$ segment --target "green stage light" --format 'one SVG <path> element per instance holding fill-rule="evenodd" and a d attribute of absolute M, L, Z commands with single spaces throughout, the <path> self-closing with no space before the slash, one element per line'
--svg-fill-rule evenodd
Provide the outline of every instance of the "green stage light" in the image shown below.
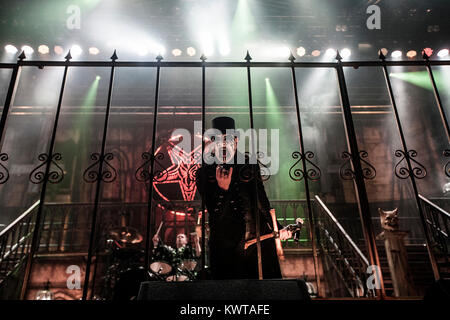
<path fill-rule="evenodd" d="M 233 19 L 232 26 L 232 35 L 233 41 L 236 41 L 239 45 L 246 41 L 250 41 L 254 39 L 256 30 L 256 26 L 254 20 L 248 1 L 249 0 L 239 0 L 237 6 Z"/>
<path fill-rule="evenodd" d="M 429 90 L 433 90 L 429 75 L 427 71 L 418 71 L 414 72 L 391 73 L 390 74 L 391 78 L 399 79 L 401 80 L 423 88 Z M 440 73 L 435 72 L 434 75 L 437 83 L 439 83 L 441 77 Z"/>

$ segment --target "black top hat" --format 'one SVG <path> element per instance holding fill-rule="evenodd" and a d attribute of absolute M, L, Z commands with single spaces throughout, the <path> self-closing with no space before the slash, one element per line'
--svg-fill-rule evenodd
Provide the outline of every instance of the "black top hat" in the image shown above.
<path fill-rule="evenodd" d="M 212 120 L 212 127 L 220 131 L 224 134 L 226 134 L 226 130 L 228 129 L 231 130 L 235 130 L 235 122 L 233 118 L 227 117 L 217 117 Z"/>

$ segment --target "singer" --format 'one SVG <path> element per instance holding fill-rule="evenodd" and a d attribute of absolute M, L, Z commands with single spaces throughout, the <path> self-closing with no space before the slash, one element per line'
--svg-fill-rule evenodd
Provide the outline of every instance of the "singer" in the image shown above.
<path fill-rule="evenodd" d="M 270 214 L 270 206 L 261 177 L 259 164 L 237 163 L 238 155 L 237 147 L 238 137 L 236 133 L 230 139 L 227 129 L 233 133 L 235 129 L 235 123 L 233 119 L 228 117 L 219 117 L 212 120 L 212 127 L 222 132 L 222 137 L 215 137 L 215 151 L 220 159 L 219 163 L 205 164 L 198 172 L 197 185 L 209 213 L 209 219 L 210 237 L 209 241 L 210 259 L 210 268 L 213 279 L 258 279 L 257 245 L 251 245 L 246 248 L 245 243 L 256 238 L 256 214 L 260 215 L 260 236 L 273 234 L 273 226 Z M 261 250 L 263 278 L 268 279 L 281 278 L 280 266 L 278 261 L 274 237 L 261 241 Z M 288 228 L 284 228 L 278 223 L 279 236 L 282 241 L 291 238 L 294 233 Z M 253 180 L 248 174 L 253 172 L 255 176 Z"/>

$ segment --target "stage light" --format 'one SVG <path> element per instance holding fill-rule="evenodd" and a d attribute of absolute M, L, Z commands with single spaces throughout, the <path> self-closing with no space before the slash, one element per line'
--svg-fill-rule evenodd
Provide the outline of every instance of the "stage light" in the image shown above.
<path fill-rule="evenodd" d="M 275 52 L 277 56 L 282 57 L 289 57 L 290 53 L 290 51 L 289 47 L 285 46 L 281 47 L 276 48 Z"/>
<path fill-rule="evenodd" d="M 149 51 L 146 47 L 145 47 L 139 46 L 141 47 L 138 47 L 135 49 L 137 53 L 139 56 L 143 56 L 148 55 Z"/>
<path fill-rule="evenodd" d="M 101 78 L 101 76 L 97 75 L 96 78 L 96 79 L 98 82 Z"/>
<path fill-rule="evenodd" d="M 81 55 L 82 51 L 82 48 L 78 45 L 73 45 L 71 48 L 71 55 L 74 57 Z"/>
<path fill-rule="evenodd" d="M 57 45 L 54 48 L 54 50 L 55 54 L 60 55 L 62 55 L 64 53 L 64 49 L 61 46 Z"/>
<path fill-rule="evenodd" d="M 178 49 L 173 49 L 172 52 L 173 56 L 179 56 L 183 53 L 182 52 L 181 50 L 177 48 Z"/>
<path fill-rule="evenodd" d="M 14 54 L 18 52 L 18 49 L 13 45 L 9 44 L 5 46 L 5 51 L 10 54 Z"/>
<path fill-rule="evenodd" d="M 326 50 L 325 57 L 329 58 L 333 58 L 336 57 L 337 53 L 338 52 L 334 49 L 330 48 Z"/>
<path fill-rule="evenodd" d="M 187 50 L 187 54 L 190 56 L 194 56 L 196 53 L 196 49 L 193 47 L 188 47 Z"/>
<path fill-rule="evenodd" d="M 443 193 L 446 194 L 450 192 L 450 182 L 446 182 L 448 183 L 444 184 L 443 189 Z"/>
<path fill-rule="evenodd" d="M 437 55 L 438 55 L 439 58 L 444 58 L 448 56 L 449 54 L 449 49 L 443 49 L 439 51 Z"/>
<path fill-rule="evenodd" d="M 30 55 L 34 53 L 34 49 L 31 47 L 27 45 L 22 46 L 22 51 L 24 51 L 26 55 Z"/>
<path fill-rule="evenodd" d="M 94 47 L 90 47 L 88 51 L 89 51 L 89 54 L 94 55 L 98 55 L 100 52 L 98 48 Z"/>
<path fill-rule="evenodd" d="M 351 55 L 351 50 L 347 48 L 345 48 L 341 51 L 341 55 L 343 59 L 348 59 Z"/>
<path fill-rule="evenodd" d="M 422 54 L 424 53 L 429 57 L 431 57 L 433 54 L 434 50 L 430 48 L 424 48 L 422 52 Z"/>
<path fill-rule="evenodd" d="M 380 51 L 382 52 L 381 53 L 385 56 L 388 56 L 386 55 L 390 52 L 385 48 L 384 48 L 380 49 L 380 50 L 378 53 L 380 54 Z"/>
<path fill-rule="evenodd" d="M 214 48 L 211 46 L 205 45 L 207 46 L 204 46 L 203 50 L 203 54 L 206 56 L 212 56 L 214 52 Z"/>
<path fill-rule="evenodd" d="M 315 50 L 313 51 L 312 52 L 312 56 L 316 57 L 320 56 L 321 52 L 320 50 Z"/>
<path fill-rule="evenodd" d="M 160 45 L 155 45 L 154 49 L 151 51 L 155 54 L 159 55 L 164 56 L 164 55 L 166 52 L 166 50 L 164 46 Z"/>
<path fill-rule="evenodd" d="M 403 53 L 401 52 L 403 51 L 397 50 L 396 50 L 391 53 L 391 57 L 396 59 L 401 58 Z"/>
<path fill-rule="evenodd" d="M 50 282 L 49 280 L 44 284 L 44 288 L 36 292 L 36 296 L 35 299 L 38 300 L 53 300 L 54 298 L 54 294 L 50 289 Z"/>
<path fill-rule="evenodd" d="M 407 52 L 406 56 L 411 59 L 415 58 L 417 56 L 417 52 L 415 50 L 411 50 Z"/>
<path fill-rule="evenodd" d="M 223 56 L 229 55 L 231 50 L 230 51 L 230 46 L 229 48 L 228 44 L 224 43 L 222 44 L 221 45 L 219 49 L 220 54 Z"/>
<path fill-rule="evenodd" d="M 303 47 L 298 47 L 296 51 L 298 56 L 301 57 L 303 57 L 306 53 L 306 49 Z"/>
<path fill-rule="evenodd" d="M 48 46 L 46 45 L 41 45 L 38 47 L 38 51 L 39 53 L 44 55 L 49 53 L 50 51 Z"/>

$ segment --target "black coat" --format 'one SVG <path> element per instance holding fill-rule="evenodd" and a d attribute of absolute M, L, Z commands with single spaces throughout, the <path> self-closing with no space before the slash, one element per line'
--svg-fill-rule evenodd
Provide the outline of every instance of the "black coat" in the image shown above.
<path fill-rule="evenodd" d="M 213 278 L 218 279 L 227 279 L 258 278 L 256 243 L 244 251 L 245 240 L 256 238 L 256 227 L 255 212 L 260 215 L 260 235 L 273 233 L 272 220 L 270 214 L 270 204 L 264 189 L 259 166 L 255 164 L 232 164 L 233 170 L 230 186 L 227 191 L 220 188 L 215 177 L 216 171 L 216 164 L 203 166 L 198 172 L 197 186 L 204 201 L 209 214 L 210 237 L 209 241 L 210 257 L 210 266 Z M 281 278 L 281 274 L 275 247 L 275 243 L 273 239 L 261 241 L 263 273 L 264 278 Z M 279 230 L 283 227 L 278 223 Z"/>

